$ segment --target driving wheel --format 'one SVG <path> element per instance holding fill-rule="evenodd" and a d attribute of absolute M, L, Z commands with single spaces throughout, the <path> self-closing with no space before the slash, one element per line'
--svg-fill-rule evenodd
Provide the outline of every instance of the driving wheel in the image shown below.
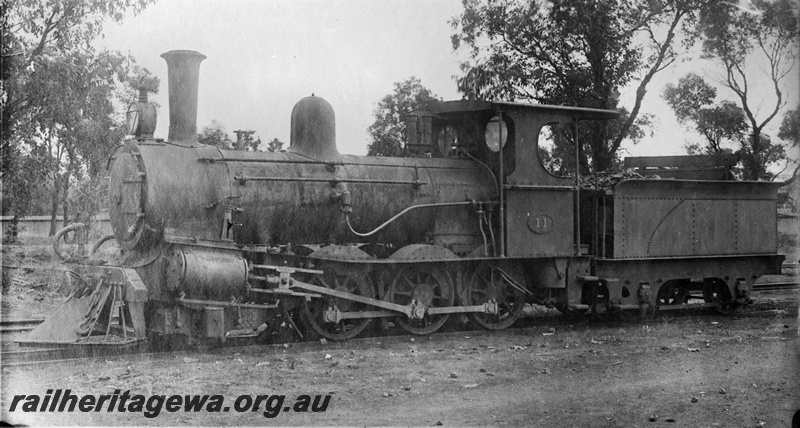
<path fill-rule="evenodd" d="M 410 305 L 412 301 L 427 308 L 434 307 L 449 307 L 453 305 L 455 298 L 455 291 L 451 279 L 443 269 L 433 266 L 412 266 L 402 267 L 387 290 L 384 300 L 405 306 Z M 404 315 L 398 317 L 394 320 L 401 328 L 413 334 L 420 335 L 431 334 L 443 326 L 449 317 L 449 314 L 443 314 L 431 315 L 426 313 L 422 319 L 409 318 Z"/>
<path fill-rule="evenodd" d="M 335 323 L 325 321 L 324 314 L 326 310 L 336 308 L 341 312 L 353 312 L 370 310 L 371 306 L 346 299 L 325 295 L 320 298 L 313 298 L 309 301 L 304 302 L 301 313 L 304 320 L 315 332 L 330 340 L 346 340 L 354 337 L 364 330 L 371 321 L 371 318 L 345 319 Z M 316 276 L 309 283 L 330 289 L 372 298 L 375 294 L 371 283 L 365 274 L 353 272 L 327 273 L 321 276 Z"/>
<path fill-rule="evenodd" d="M 500 330 L 511 326 L 522 314 L 525 303 L 525 278 L 517 268 L 503 269 L 488 263 L 482 263 L 472 274 L 467 285 L 465 305 L 481 305 L 492 300 L 497 301 L 498 309 L 498 314 L 468 312 L 467 316 L 474 324 L 489 330 Z"/>

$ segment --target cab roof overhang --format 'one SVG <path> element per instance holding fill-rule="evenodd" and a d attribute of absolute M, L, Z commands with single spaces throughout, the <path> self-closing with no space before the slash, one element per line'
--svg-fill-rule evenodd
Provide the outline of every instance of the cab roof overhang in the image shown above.
<path fill-rule="evenodd" d="M 515 102 L 503 102 L 468 100 L 458 100 L 456 101 L 448 101 L 439 103 L 431 109 L 431 112 L 438 115 L 448 116 L 457 115 L 460 113 L 474 113 L 490 111 L 526 110 L 535 114 L 565 117 L 564 121 L 579 120 L 610 120 L 618 118 L 620 114 L 618 111 L 612 110 L 579 107 L 538 104 L 534 104 Z"/>

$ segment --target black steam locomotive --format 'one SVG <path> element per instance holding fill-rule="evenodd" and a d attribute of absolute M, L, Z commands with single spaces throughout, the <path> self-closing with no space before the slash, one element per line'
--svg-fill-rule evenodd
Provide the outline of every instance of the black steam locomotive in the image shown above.
<path fill-rule="evenodd" d="M 323 98 L 312 96 L 300 100 L 292 110 L 290 147 L 284 152 L 272 153 L 223 150 L 198 143 L 196 124 L 199 64 L 206 57 L 190 50 L 163 53 L 169 67 L 169 139 L 154 138 L 155 107 L 143 100 L 130 106 L 128 116 L 131 138 L 122 143 L 110 159 L 109 209 L 114 237 L 123 253 L 116 261 L 102 261 L 90 256 L 68 266 L 72 294 L 64 306 L 25 340 L 30 343 L 135 343 L 154 336 L 181 336 L 197 342 L 271 336 L 279 326 L 336 340 L 354 338 L 375 320 L 386 319 L 414 334 L 429 334 L 442 327 L 452 314 L 462 314 L 486 329 L 504 329 L 518 320 L 527 301 L 573 312 L 710 307 L 725 313 L 749 301 L 749 292 L 759 275 L 779 273 L 783 256 L 776 254 L 776 184 L 759 182 L 630 179 L 604 190 L 581 190 L 579 177 L 555 177 L 544 168 L 538 155 L 539 133 L 544 125 L 616 118 L 618 112 L 596 109 L 468 100 L 446 102 L 407 118 L 409 157 L 395 158 L 342 155 L 336 150 L 334 110 Z"/>

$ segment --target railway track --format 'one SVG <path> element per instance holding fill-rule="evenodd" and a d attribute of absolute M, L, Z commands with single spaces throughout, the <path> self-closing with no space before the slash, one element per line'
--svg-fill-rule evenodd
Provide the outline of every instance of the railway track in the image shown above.
<path fill-rule="evenodd" d="M 136 344 L 119 346 L 110 344 L 102 346 L 98 346 L 98 344 L 86 345 L 73 345 L 61 347 L 33 348 L 22 348 L 4 351 L 0 355 L 0 361 L 4 367 L 11 366 L 76 361 L 95 358 L 148 353 L 149 349 L 145 343 L 141 342 Z"/>
<path fill-rule="evenodd" d="M 794 290 L 800 288 L 800 284 L 796 281 L 789 281 L 785 282 L 776 282 L 756 284 L 754 285 L 753 290 L 755 292 L 766 292 L 775 291 Z"/>
<path fill-rule="evenodd" d="M 24 332 L 32 330 L 37 326 L 45 320 L 42 319 L 22 319 L 18 320 L 4 320 L 0 321 L 0 334 L 11 333 Z"/>
<path fill-rule="evenodd" d="M 120 356 L 135 356 L 139 358 L 149 358 L 165 355 L 174 356 L 185 352 L 189 355 L 199 352 L 237 352 L 250 349 L 258 349 L 262 351 L 271 349 L 282 350 L 289 346 L 296 350 L 308 349 L 320 345 L 317 340 L 303 339 L 290 345 L 282 343 L 270 344 L 256 344 L 252 341 L 200 351 L 184 347 L 168 350 L 155 350 L 145 342 L 132 343 L 122 346 L 109 343 L 97 343 L 59 347 L 4 349 L 0 356 L 0 361 L 3 367 L 37 365 L 55 363 L 76 363 L 87 360 Z M 575 324 L 575 318 L 561 316 L 554 310 L 525 316 L 509 329 L 552 328 Z M 375 332 L 369 336 L 352 339 L 342 342 L 327 342 L 327 347 L 349 346 L 367 346 L 377 340 L 419 340 L 419 336 L 411 335 L 399 329 L 387 332 Z M 462 334 L 476 335 L 493 334 L 493 332 L 475 327 L 470 324 L 454 325 L 428 336 L 436 338 Z M 581 318 L 586 326 L 606 325 L 610 322 L 637 323 L 642 321 L 637 317 L 620 317 L 613 313 Z M 770 292 L 800 288 L 797 282 L 780 282 L 756 285 L 754 292 Z M 764 312 L 756 303 L 736 313 L 738 317 L 757 317 Z M 689 309 L 684 311 L 672 311 L 668 314 L 671 319 L 696 317 L 698 313 L 696 309 Z M 28 327 L 39 320 L 3 321 L 3 327 L 17 325 Z"/>

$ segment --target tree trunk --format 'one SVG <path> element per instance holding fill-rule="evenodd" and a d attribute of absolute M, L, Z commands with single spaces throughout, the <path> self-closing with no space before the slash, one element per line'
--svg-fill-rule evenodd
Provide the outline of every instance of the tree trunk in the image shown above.
<path fill-rule="evenodd" d="M 19 221 L 19 215 L 15 214 L 13 217 L 6 234 L 3 238 L 3 242 L 6 244 L 11 244 L 18 243 Z"/>
<path fill-rule="evenodd" d="M 750 142 L 749 153 L 745 153 L 742 159 L 744 167 L 744 179 L 749 180 L 756 181 L 762 178 L 766 171 L 766 166 L 765 149 L 762 145 L 762 140 L 761 129 L 755 126 L 750 136 Z"/>
<path fill-rule="evenodd" d="M 51 209 L 50 230 L 48 236 L 54 236 L 57 231 L 57 217 L 59 205 L 59 196 L 61 192 L 61 184 L 57 173 L 54 182 L 54 188 L 51 197 Z"/>
<path fill-rule="evenodd" d="M 63 215 L 63 222 L 62 220 L 63 227 L 66 227 L 69 223 L 68 200 L 68 191 L 69 175 L 67 174 L 65 178 L 65 183 L 63 193 L 62 205 Z"/>

